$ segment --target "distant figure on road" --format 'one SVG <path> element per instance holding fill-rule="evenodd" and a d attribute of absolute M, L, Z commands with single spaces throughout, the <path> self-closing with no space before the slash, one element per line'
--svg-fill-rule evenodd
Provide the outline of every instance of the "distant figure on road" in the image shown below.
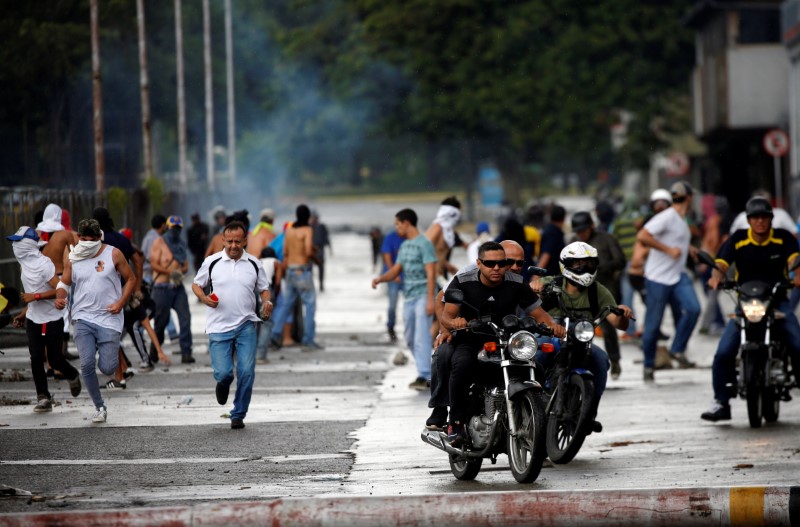
<path fill-rule="evenodd" d="M 83 219 L 78 226 L 79 243 L 71 249 L 64 264 L 64 271 L 61 281 L 57 286 L 55 306 L 59 309 L 66 308 L 68 287 L 74 284 L 71 314 L 84 384 L 94 403 L 96 410 L 92 417 L 92 423 L 105 423 L 107 418 L 107 409 L 101 394 L 96 371 L 98 367 L 103 374 L 112 375 L 117 370 L 119 345 L 124 323 L 122 310 L 135 290 L 135 279 L 131 267 L 118 249 L 102 243 L 100 225 L 95 219 Z M 99 352 L 99 362 L 95 357 Z"/>
<path fill-rule="evenodd" d="M 437 257 L 436 276 L 446 276 L 457 272 L 459 269 L 448 261 L 448 256 L 452 248 L 457 245 L 457 235 L 455 231 L 455 227 L 459 222 L 461 218 L 461 205 L 458 199 L 454 195 L 446 198 L 442 201 L 437 213 L 436 217 L 425 233 L 425 237 L 434 245 L 435 253 Z"/>
<path fill-rule="evenodd" d="M 226 226 L 223 232 L 224 250 L 205 259 L 192 284 L 192 291 L 202 303 L 208 306 L 205 329 L 209 339 L 209 350 L 216 387 L 216 399 L 221 406 L 227 403 L 230 386 L 234 379 L 234 352 L 235 356 L 237 384 L 233 408 L 230 413 L 231 429 L 241 429 L 245 427 L 244 421 L 249 407 L 255 374 L 257 331 L 257 325 L 261 318 L 268 319 L 272 313 L 269 285 L 261 262 L 244 250 L 248 231 L 241 222 L 233 221 Z M 257 314 L 256 296 L 260 297 L 262 303 L 261 312 Z"/>
<path fill-rule="evenodd" d="M 301 299 L 304 308 L 303 331 L 301 346 L 307 351 L 324 349 L 316 340 L 315 326 L 316 292 L 312 272 L 312 264 L 314 260 L 313 241 L 313 232 L 309 222 L 311 214 L 309 209 L 306 205 L 302 204 L 296 208 L 296 221 L 284 232 L 283 249 L 283 264 L 285 271 L 281 294 L 276 309 L 272 334 L 272 342 L 277 347 L 282 346 L 283 332 L 283 326 L 286 322 L 297 298 Z"/>
<path fill-rule="evenodd" d="M 324 292 L 325 248 L 328 247 L 332 257 L 333 251 L 330 241 L 329 233 L 326 225 L 320 222 L 318 214 L 315 213 L 311 215 L 310 221 L 313 231 L 313 244 L 314 252 L 318 269 L 319 287 L 320 292 Z"/>
<path fill-rule="evenodd" d="M 403 276 L 401 272 L 399 276 L 392 280 L 387 282 L 388 299 L 387 322 L 387 330 L 390 342 L 394 343 L 398 340 L 395 331 L 397 306 L 398 300 L 403 287 Z M 383 264 L 382 273 L 385 273 L 396 263 L 399 250 L 404 240 L 395 228 L 384 237 L 380 250 L 383 258 Z M 397 359 L 402 361 L 408 359 Z"/>
<path fill-rule="evenodd" d="M 404 316 L 405 338 L 408 345 L 412 350 L 417 368 L 417 377 L 408 387 L 420 391 L 428 390 L 431 371 L 432 338 L 430 328 L 434 312 L 435 277 L 437 257 L 434 245 L 417 229 L 417 214 L 411 209 L 403 209 L 396 214 L 395 219 L 396 230 L 405 240 L 399 250 L 396 263 L 386 272 L 371 281 L 373 289 L 380 283 L 393 281 L 403 272 Z"/>
<path fill-rule="evenodd" d="M 206 223 L 201 221 L 199 214 L 195 213 L 191 215 L 191 224 L 187 231 L 187 241 L 188 247 L 193 257 L 194 267 L 197 272 L 204 259 L 205 250 L 209 242 L 209 227 Z"/>

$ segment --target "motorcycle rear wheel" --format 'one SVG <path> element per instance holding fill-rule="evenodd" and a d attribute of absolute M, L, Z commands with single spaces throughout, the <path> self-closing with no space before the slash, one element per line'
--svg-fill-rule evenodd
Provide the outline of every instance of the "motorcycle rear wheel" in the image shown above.
<path fill-rule="evenodd" d="M 514 400 L 514 415 L 509 417 L 515 421 L 517 435 L 508 434 L 508 448 L 509 464 L 513 475 L 518 483 L 531 483 L 537 479 L 547 454 L 546 448 L 544 403 L 539 395 L 529 391 Z"/>
<path fill-rule="evenodd" d="M 760 428 L 762 425 L 762 387 L 761 387 L 753 383 L 746 386 L 746 399 L 749 423 L 752 428 Z"/>
<path fill-rule="evenodd" d="M 474 480 L 480 471 L 483 459 L 479 458 L 464 460 L 465 459 L 456 460 L 457 456 L 450 454 L 449 459 L 452 473 L 456 479 L 464 481 Z"/>
<path fill-rule="evenodd" d="M 762 413 L 764 420 L 768 423 L 772 423 L 778 421 L 780 406 L 780 397 L 777 391 L 774 387 L 769 387 L 764 389 L 762 396 Z"/>
<path fill-rule="evenodd" d="M 592 411 L 595 390 L 593 381 L 576 374 L 571 374 L 568 383 L 558 385 L 558 392 L 555 406 L 548 417 L 546 436 L 547 454 L 552 462 L 558 464 L 565 464 L 571 461 L 580 449 L 588 432 L 593 418 Z"/>

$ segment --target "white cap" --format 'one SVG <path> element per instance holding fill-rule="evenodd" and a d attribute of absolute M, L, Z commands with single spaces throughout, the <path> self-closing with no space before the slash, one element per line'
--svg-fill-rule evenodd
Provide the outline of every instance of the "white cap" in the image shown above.
<path fill-rule="evenodd" d="M 654 201 L 661 200 L 667 201 L 668 203 L 672 204 L 672 195 L 669 191 L 665 189 L 660 188 L 653 191 L 650 197 L 650 203 L 653 203 Z"/>

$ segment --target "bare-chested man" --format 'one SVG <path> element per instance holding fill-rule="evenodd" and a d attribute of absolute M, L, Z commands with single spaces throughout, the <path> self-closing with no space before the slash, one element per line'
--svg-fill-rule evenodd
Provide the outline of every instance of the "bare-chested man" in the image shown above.
<path fill-rule="evenodd" d="M 247 252 L 253 255 L 257 258 L 261 258 L 262 250 L 268 246 L 276 236 L 273 227 L 275 213 L 272 209 L 262 209 L 260 216 L 260 220 L 248 237 Z"/>
<path fill-rule="evenodd" d="M 455 227 L 461 219 L 460 203 L 455 196 L 450 196 L 442 201 L 436 217 L 425 233 L 426 238 L 433 243 L 437 257 L 436 276 L 444 276 L 446 272 L 454 275 L 459 269 L 448 261 L 448 255 L 450 251 L 456 244 L 456 238 Z"/>
<path fill-rule="evenodd" d="M 154 241 L 150 255 L 150 260 L 153 276 L 152 298 L 156 305 L 155 319 L 155 330 L 158 341 L 163 344 L 164 338 L 164 331 L 169 321 L 170 310 L 174 309 L 178 315 L 179 337 L 182 358 L 181 363 L 195 363 L 192 353 L 191 316 L 186 292 L 183 283 L 183 276 L 188 270 L 188 246 L 181 236 L 183 221 L 180 216 L 172 215 L 167 220 L 168 231 Z M 151 351 L 151 361 L 156 356 L 154 347 Z"/>
<path fill-rule="evenodd" d="M 38 224 L 36 229 L 42 239 L 46 238 L 47 243 L 42 248 L 41 252 L 51 260 L 55 266 L 56 270 L 56 274 L 60 277 L 63 272 L 63 264 L 65 251 L 68 251 L 70 245 L 76 245 L 79 241 L 76 233 L 71 230 L 65 229 L 61 222 L 62 216 L 62 210 L 57 204 L 51 203 L 45 209 L 43 220 Z"/>
<path fill-rule="evenodd" d="M 283 244 L 283 264 L 285 272 L 282 284 L 282 289 L 274 317 L 274 324 L 272 334 L 272 342 L 274 346 L 281 347 L 283 326 L 297 298 L 301 299 L 304 309 L 304 324 L 301 344 L 305 350 L 317 350 L 322 348 L 315 340 L 315 324 L 316 294 L 312 271 L 312 263 L 315 259 L 313 247 L 313 230 L 309 223 L 310 209 L 304 204 L 298 206 L 296 210 L 297 220 L 285 232 Z"/>

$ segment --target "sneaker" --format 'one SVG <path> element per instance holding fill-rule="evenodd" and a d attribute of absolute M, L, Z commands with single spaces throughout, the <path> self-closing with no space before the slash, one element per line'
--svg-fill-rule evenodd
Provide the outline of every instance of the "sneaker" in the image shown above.
<path fill-rule="evenodd" d="M 282 342 L 280 339 L 270 338 L 270 346 L 274 349 L 280 349 L 282 346 Z"/>
<path fill-rule="evenodd" d="M 72 380 L 68 381 L 69 386 L 72 397 L 77 397 L 80 393 L 82 388 L 81 384 L 80 375 L 76 375 L 76 377 Z"/>
<path fill-rule="evenodd" d="M 643 378 L 644 382 L 649 384 L 654 383 L 654 369 L 652 368 L 645 367 L 644 370 Z"/>
<path fill-rule="evenodd" d="M 33 411 L 37 413 L 41 413 L 48 412 L 52 411 L 52 402 L 50 398 L 42 395 L 38 397 L 38 402 L 34 408 Z"/>
<path fill-rule="evenodd" d="M 93 423 L 105 423 L 107 419 L 107 411 L 106 407 L 102 406 L 97 408 L 95 413 L 93 414 L 91 419 Z"/>
<path fill-rule="evenodd" d="M 409 384 L 409 388 L 420 391 L 425 391 L 429 389 L 429 385 L 427 380 L 421 377 L 417 377 L 413 382 Z"/>
<path fill-rule="evenodd" d="M 435 407 L 426 422 L 426 428 L 433 431 L 443 431 L 447 423 L 448 412 L 447 407 Z"/>
<path fill-rule="evenodd" d="M 223 405 L 227 402 L 230 387 L 225 385 L 221 383 L 217 383 L 216 388 L 216 397 L 218 404 Z"/>
<path fill-rule="evenodd" d="M 257 359 L 256 360 L 256 364 L 264 365 L 265 364 L 269 364 L 270 362 L 271 361 L 267 358 L 259 358 Z"/>
<path fill-rule="evenodd" d="M 669 335 L 664 333 L 659 329 L 657 337 L 657 340 L 669 340 L 670 336 Z"/>
<path fill-rule="evenodd" d="M 724 420 L 731 420 L 731 414 L 729 404 L 715 400 L 709 410 L 701 414 L 701 419 L 713 422 Z"/>
<path fill-rule="evenodd" d="M 129 370 L 124 372 L 123 376 L 125 381 L 129 380 L 134 377 L 135 374 L 136 373 L 130 370 Z"/>
<path fill-rule="evenodd" d="M 153 371 L 155 368 L 154 364 L 153 364 L 149 362 L 142 362 L 139 367 L 138 369 L 140 372 L 144 372 L 144 373 Z"/>
<path fill-rule="evenodd" d="M 186 364 L 191 364 L 196 362 L 195 358 L 190 355 L 182 355 L 181 358 L 181 363 Z"/>
<path fill-rule="evenodd" d="M 321 345 L 316 342 L 312 341 L 312 342 L 304 344 L 301 345 L 303 351 L 320 351 L 326 349 Z"/>
<path fill-rule="evenodd" d="M 459 447 L 468 443 L 469 437 L 465 425 L 458 422 L 453 422 L 448 426 L 446 439 L 451 446 L 455 447 Z"/>
<path fill-rule="evenodd" d="M 621 367 L 619 361 L 611 361 L 611 367 L 610 371 L 612 379 L 616 380 L 617 379 L 618 379 L 621 373 Z"/>
<path fill-rule="evenodd" d="M 697 365 L 686 358 L 685 353 L 680 353 L 670 353 L 670 357 L 678 363 L 681 369 L 688 369 L 693 368 Z"/>
<path fill-rule="evenodd" d="M 242 419 L 234 418 L 232 419 L 231 420 L 231 429 L 241 429 L 245 428 L 245 425 Z"/>
<path fill-rule="evenodd" d="M 408 358 L 404 352 L 403 351 L 399 351 L 394 355 L 393 360 L 393 364 L 397 366 L 402 366 L 408 363 Z"/>
<path fill-rule="evenodd" d="M 387 330 L 390 342 L 394 344 L 398 341 L 397 336 L 393 328 L 390 328 Z"/>
<path fill-rule="evenodd" d="M 105 383 L 104 387 L 109 390 L 123 390 L 127 388 L 126 381 L 117 381 L 113 379 Z"/>

